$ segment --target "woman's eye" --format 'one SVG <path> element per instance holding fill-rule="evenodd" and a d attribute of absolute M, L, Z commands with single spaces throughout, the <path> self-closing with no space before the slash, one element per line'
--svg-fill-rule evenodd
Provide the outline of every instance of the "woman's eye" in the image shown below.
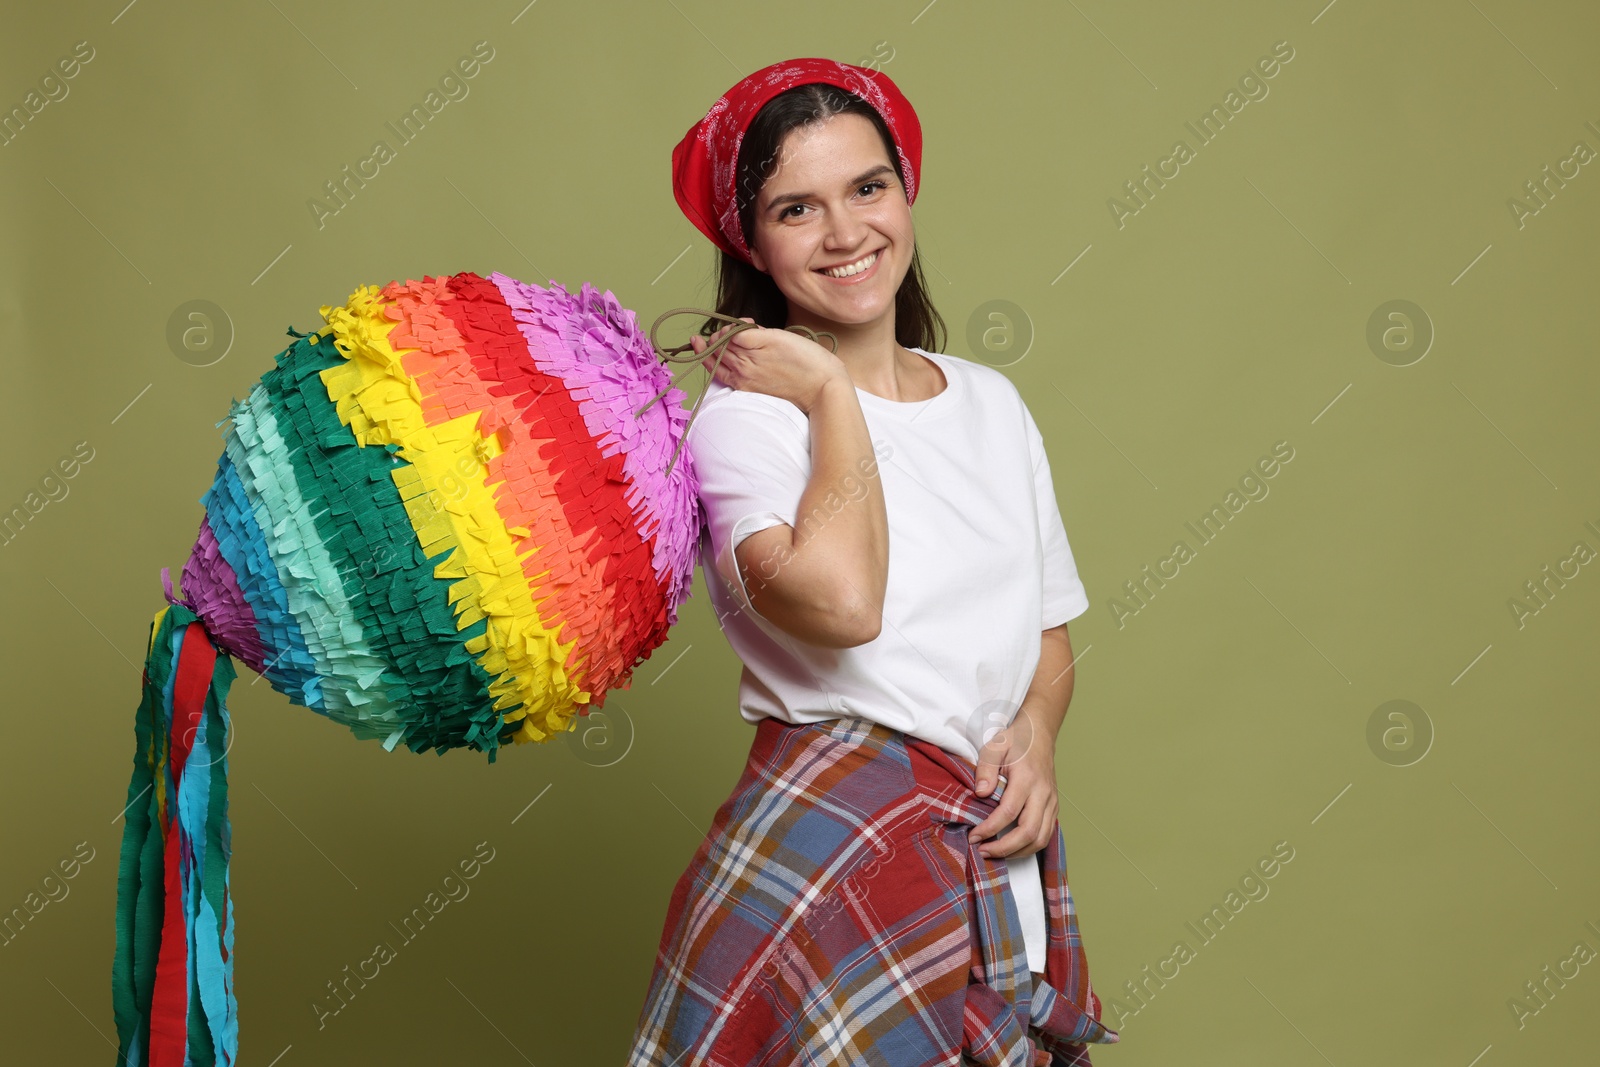
<path fill-rule="evenodd" d="M 866 183 L 858 188 L 858 192 L 865 190 L 879 190 L 888 188 L 887 182 L 880 180 L 876 180 Z M 802 204 L 794 204 L 780 210 L 778 219 L 790 219 L 798 217 L 789 213 L 807 206 Z"/>

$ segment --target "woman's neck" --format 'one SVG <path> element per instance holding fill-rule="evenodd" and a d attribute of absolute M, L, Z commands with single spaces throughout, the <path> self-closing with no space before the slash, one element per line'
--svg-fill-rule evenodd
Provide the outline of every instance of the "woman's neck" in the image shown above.
<path fill-rule="evenodd" d="M 941 372 L 922 357 L 899 345 L 896 340 L 894 315 L 890 313 L 873 322 L 860 324 L 841 324 L 791 311 L 787 325 L 803 325 L 815 331 L 830 331 L 837 339 L 836 355 L 844 364 L 855 386 L 875 395 L 898 402 L 911 402 L 932 397 L 942 391 L 945 385 Z"/>

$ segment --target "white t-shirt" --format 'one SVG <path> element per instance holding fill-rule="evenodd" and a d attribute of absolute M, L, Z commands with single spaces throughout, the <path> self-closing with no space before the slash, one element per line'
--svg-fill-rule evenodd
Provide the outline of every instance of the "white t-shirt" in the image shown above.
<path fill-rule="evenodd" d="M 819 524 L 863 497 L 867 483 L 854 474 L 804 520 L 797 512 L 810 475 L 810 427 L 807 415 L 785 399 L 710 382 L 686 444 L 698 474 L 705 526 L 700 548 L 711 600 L 728 641 L 743 663 L 739 694 L 740 715 L 752 724 L 769 715 L 795 724 L 858 716 L 916 736 L 976 763 L 979 748 L 993 731 L 1010 723 L 1029 687 L 1040 654 L 1040 631 L 1074 619 L 1089 607 L 1063 525 L 1041 434 L 1017 389 L 1002 372 L 970 360 L 912 349 L 935 362 L 948 381 L 945 390 L 925 401 L 896 402 L 856 389 L 875 452 L 887 511 L 889 558 L 882 630 L 875 640 L 852 648 L 830 649 L 803 643 L 761 617 L 750 602 L 732 550 L 748 535 L 775 525 Z M 1036 855 L 1007 861 L 1032 970 L 1044 970 L 1045 910 Z"/>

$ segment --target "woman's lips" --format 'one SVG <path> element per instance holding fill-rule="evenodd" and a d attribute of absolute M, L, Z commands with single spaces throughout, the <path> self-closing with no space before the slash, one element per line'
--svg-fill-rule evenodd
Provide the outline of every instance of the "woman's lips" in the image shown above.
<path fill-rule="evenodd" d="M 837 284 L 846 285 L 858 283 L 873 277 L 885 258 L 884 249 L 878 249 L 871 265 L 867 269 L 843 278 L 835 277 L 821 270 L 814 271 L 820 276 L 829 281 Z"/>

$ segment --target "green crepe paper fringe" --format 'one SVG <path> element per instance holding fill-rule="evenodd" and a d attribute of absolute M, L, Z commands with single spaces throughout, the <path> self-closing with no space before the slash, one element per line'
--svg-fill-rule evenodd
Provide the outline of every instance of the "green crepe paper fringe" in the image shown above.
<path fill-rule="evenodd" d="M 434 567 L 448 559 L 448 553 L 426 557 L 417 540 L 391 472 L 402 460 L 395 445 L 360 447 L 329 402 L 307 403 L 322 387 L 304 380 L 346 362 L 330 333 L 315 340 L 301 339 L 277 356 L 277 366 L 262 379 L 303 496 L 325 502 L 313 516 L 332 559 L 340 561 L 345 594 L 368 643 L 395 668 L 385 674 L 388 703 L 416 715 L 385 743 L 387 748 L 402 740 L 413 753 L 464 747 L 487 752 L 492 763 L 500 743 L 509 739 L 518 724 L 504 724 L 489 695 L 491 679 L 466 648 L 467 640 L 485 633 L 485 620 L 460 630 L 449 600 L 449 581 L 434 576 Z"/>
<path fill-rule="evenodd" d="M 186 815 L 172 779 L 169 761 L 172 688 L 179 634 L 198 617 L 181 605 L 167 607 L 153 626 L 136 725 L 136 747 L 119 862 L 113 985 L 113 1005 L 119 1041 L 119 1064 L 141 1067 L 149 1062 L 151 1012 L 167 905 L 165 886 L 165 838 L 160 821 L 163 805 L 169 806 L 170 833 L 179 833 L 180 819 L 200 867 L 186 881 L 183 921 L 187 933 L 187 1013 L 185 1063 L 194 1067 L 231 1067 L 236 1057 L 237 1014 L 233 988 L 233 916 L 228 874 L 232 838 L 227 813 L 227 747 L 231 736 L 225 699 L 237 672 L 228 656 L 218 651 L 205 699 L 204 722 L 184 773 L 193 787 L 204 773 L 206 802 L 203 821 L 192 808 Z"/>

